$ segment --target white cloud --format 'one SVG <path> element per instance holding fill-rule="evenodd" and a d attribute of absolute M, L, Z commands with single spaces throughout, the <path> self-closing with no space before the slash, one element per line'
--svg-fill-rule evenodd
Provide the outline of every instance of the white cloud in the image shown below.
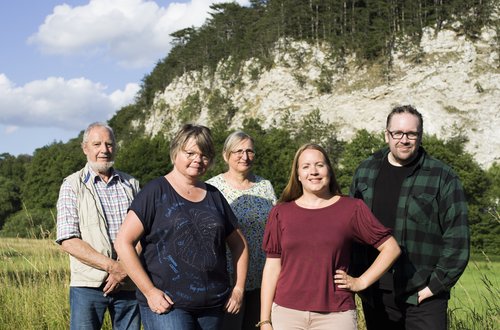
<path fill-rule="evenodd" d="M 185 3 L 173 2 L 166 7 L 160 7 L 155 1 L 135 0 L 91 0 L 87 5 L 72 7 L 66 4 L 56 6 L 35 34 L 29 38 L 28 42 L 36 45 L 44 52 L 49 54 L 70 55 L 85 53 L 102 56 L 108 56 L 122 65 L 128 67 L 149 67 L 159 59 L 167 55 L 171 47 L 171 38 L 169 34 L 180 29 L 192 26 L 201 26 L 208 16 L 209 6 L 213 3 L 230 1 L 204 0 L 193 0 Z M 240 5 L 249 5 L 249 0 L 237 0 Z"/>
<path fill-rule="evenodd" d="M 135 97 L 139 91 L 141 87 L 137 84 L 133 83 L 128 83 L 130 84 L 127 84 L 124 90 L 117 90 L 109 95 L 109 97 L 114 107 L 118 109 L 122 107 L 132 103 L 135 99 Z"/>
<path fill-rule="evenodd" d="M 5 133 L 5 134 L 9 135 L 14 133 L 14 132 L 18 131 L 19 127 L 18 126 L 8 125 L 10 126 L 6 126 L 4 131 Z"/>
<path fill-rule="evenodd" d="M 59 77 L 50 77 L 44 80 L 36 80 L 19 87 L 15 86 L 4 74 L 0 74 L 0 123 L 10 126 L 47 127 L 56 127 L 71 130 L 79 129 L 94 121 L 106 121 L 121 107 L 134 101 L 135 95 L 139 89 L 138 84 L 128 84 L 123 91 L 118 90 L 106 95 L 106 87 L 99 83 L 95 83 L 85 78 L 79 78 L 67 80 Z"/>

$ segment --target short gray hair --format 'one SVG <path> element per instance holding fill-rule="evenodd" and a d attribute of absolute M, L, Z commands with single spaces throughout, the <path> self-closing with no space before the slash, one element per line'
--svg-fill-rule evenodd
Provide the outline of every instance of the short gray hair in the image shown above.
<path fill-rule="evenodd" d="M 85 130 L 83 135 L 82 144 L 82 148 L 88 141 L 88 137 L 90 133 L 91 130 L 97 127 L 102 127 L 108 130 L 111 136 L 113 141 L 113 145 L 116 145 L 116 142 L 114 133 L 112 128 L 108 125 L 102 122 L 92 122 Z"/>
<path fill-rule="evenodd" d="M 251 136 L 244 132 L 240 130 L 237 130 L 229 135 L 226 139 L 223 148 L 222 153 L 224 160 L 225 160 L 229 159 L 230 155 L 234 148 L 234 147 L 240 143 L 245 140 L 250 140 L 254 145 L 254 140 Z"/>

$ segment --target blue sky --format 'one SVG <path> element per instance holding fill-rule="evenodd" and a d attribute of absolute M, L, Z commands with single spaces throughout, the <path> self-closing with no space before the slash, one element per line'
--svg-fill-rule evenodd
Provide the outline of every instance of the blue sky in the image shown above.
<path fill-rule="evenodd" d="M 133 102 L 143 77 L 150 73 L 156 63 L 167 55 L 170 49 L 170 33 L 189 26 L 200 26 L 206 21 L 210 3 L 228 1 L 198 0 L 157 1 L 135 0 L 17 0 L 13 1 L 0 1 L 0 85 L 0 154 L 7 152 L 13 155 L 32 154 L 34 150 L 57 141 L 65 141 L 74 137 L 90 123 L 96 121 L 107 121 L 123 106 Z M 237 0 L 240 4 L 247 5 L 249 0 Z"/>

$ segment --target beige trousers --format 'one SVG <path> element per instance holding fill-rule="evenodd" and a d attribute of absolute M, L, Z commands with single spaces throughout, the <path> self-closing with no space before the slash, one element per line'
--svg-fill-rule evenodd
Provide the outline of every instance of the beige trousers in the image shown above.
<path fill-rule="evenodd" d="M 331 312 L 327 313 L 303 311 L 286 308 L 273 303 L 271 317 L 273 330 L 357 330 L 357 323 L 356 310 L 351 310 L 343 312 Z"/>

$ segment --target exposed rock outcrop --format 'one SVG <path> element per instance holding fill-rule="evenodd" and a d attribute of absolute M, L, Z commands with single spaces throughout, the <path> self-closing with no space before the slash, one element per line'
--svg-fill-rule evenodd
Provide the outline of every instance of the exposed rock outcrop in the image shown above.
<path fill-rule="evenodd" d="M 162 93 L 157 95 L 152 113 L 145 123 L 146 133 L 153 135 L 168 127 L 175 128 L 181 123 L 173 121 L 189 96 L 199 93 L 201 111 L 196 120 L 201 123 L 210 123 L 206 102 L 207 96 L 216 89 L 238 109 L 232 120 L 233 126 L 237 127 L 248 116 L 261 118 L 264 126 L 278 124 L 285 109 L 298 118 L 318 108 L 323 118 L 338 125 L 341 139 L 349 140 L 359 128 L 375 132 L 383 131 L 387 113 L 394 106 L 400 104 L 413 104 L 424 115 L 424 131 L 445 139 L 462 132 L 468 137 L 467 151 L 474 155 L 479 164 L 486 168 L 494 162 L 500 160 L 500 87 L 499 48 L 495 31 L 484 29 L 480 37 L 474 42 L 452 30 L 435 31 L 429 27 L 425 32 L 418 47 L 405 47 L 402 41 L 393 55 L 392 68 L 385 76 L 380 74 L 382 67 L 355 67 L 353 59 L 348 60 L 341 66 L 330 59 L 328 47 L 314 46 L 297 42 L 288 42 L 285 49 L 281 44 L 276 47 L 274 66 L 268 71 L 262 70 L 257 60 L 251 60 L 246 63 L 238 76 L 227 76 L 225 63 L 221 63 L 213 77 L 201 72 L 190 72 L 176 79 Z"/>

